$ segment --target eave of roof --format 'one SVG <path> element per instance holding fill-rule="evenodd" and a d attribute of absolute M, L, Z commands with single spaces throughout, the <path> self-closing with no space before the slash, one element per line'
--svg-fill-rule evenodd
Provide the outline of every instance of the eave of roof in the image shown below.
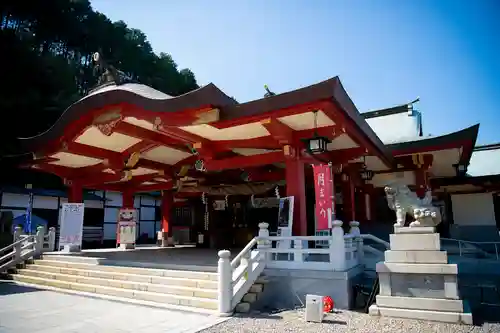
<path fill-rule="evenodd" d="M 382 142 L 361 115 L 347 94 L 338 77 L 334 78 L 303 88 L 277 95 L 245 103 L 239 104 L 232 98 L 228 96 L 214 85 L 210 84 L 199 89 L 177 97 L 168 96 L 163 99 L 160 94 L 158 98 L 146 97 L 139 92 L 117 86 L 113 88 L 106 87 L 78 101 L 69 107 L 52 127 L 43 133 L 34 137 L 21 139 L 27 151 L 32 151 L 33 147 L 41 147 L 48 142 L 57 140 L 62 134 L 68 125 L 86 115 L 92 110 L 97 110 L 112 105 L 123 103 L 128 103 L 152 112 L 173 112 L 199 108 L 208 105 L 219 108 L 220 112 L 220 123 L 229 122 L 259 115 L 264 115 L 272 112 L 319 101 L 328 101 L 334 103 L 343 114 L 345 119 L 369 141 L 376 150 L 377 155 L 381 158 L 386 165 L 390 167 L 394 165 L 393 157 Z"/>
<path fill-rule="evenodd" d="M 465 142 L 471 145 L 470 149 L 471 153 L 477 138 L 479 127 L 479 123 L 468 128 L 458 131 L 440 136 L 424 137 L 419 137 L 414 140 L 390 144 L 387 145 L 389 150 L 397 154 L 402 151 L 410 151 L 407 153 L 414 153 L 434 151 L 443 149 L 443 147 L 456 146 L 457 148 L 463 146 Z"/>
<path fill-rule="evenodd" d="M 320 100 L 333 102 L 344 115 L 347 120 L 365 136 L 368 140 L 372 142 L 378 153 L 383 160 L 388 166 L 392 166 L 394 163 L 392 156 L 370 126 L 359 112 L 343 87 L 338 76 L 325 81 L 292 91 L 240 104 L 228 105 L 222 109 L 221 122 L 225 122 L 230 123 L 236 119 L 241 118 L 246 118 L 250 119 L 265 114 L 270 114 L 274 111 L 315 102 Z"/>
<path fill-rule="evenodd" d="M 65 127 L 87 114 L 92 110 L 101 109 L 107 106 L 120 104 L 125 102 L 153 112 L 171 113 L 189 109 L 194 109 L 208 105 L 218 107 L 237 103 L 232 98 L 228 96 L 213 84 L 211 83 L 198 89 L 176 97 L 167 96 L 164 98 L 160 98 L 162 93 L 158 91 L 158 98 L 154 98 L 142 95 L 140 91 L 131 89 L 124 89 L 119 86 L 106 87 L 91 94 L 74 103 L 66 109 L 58 120 L 46 131 L 38 135 L 27 138 L 20 138 L 22 147 L 27 151 L 32 151 L 32 147 L 40 147 L 47 142 L 58 139 L 64 131 Z"/>
<path fill-rule="evenodd" d="M 409 104 L 402 104 L 404 105 L 399 105 L 394 107 L 376 110 L 361 113 L 362 116 L 366 119 L 397 114 L 402 113 L 408 112 L 409 108 Z"/>

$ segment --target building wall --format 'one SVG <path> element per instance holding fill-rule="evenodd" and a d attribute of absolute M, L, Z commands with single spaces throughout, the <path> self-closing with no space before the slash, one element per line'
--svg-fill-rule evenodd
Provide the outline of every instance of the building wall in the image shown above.
<path fill-rule="evenodd" d="M 161 215 L 156 211 L 159 210 L 161 201 L 150 196 L 149 195 L 134 195 L 134 208 L 136 208 L 138 212 L 138 218 L 137 237 L 138 237 L 145 233 L 149 239 L 156 239 L 156 235 L 157 231 L 161 230 Z M 103 228 L 104 240 L 109 241 L 116 240 L 116 235 L 118 214 L 119 210 L 122 206 L 122 195 L 120 192 L 102 191 L 96 191 L 95 194 L 101 196 L 106 200 L 104 208 L 105 210 Z"/>
<path fill-rule="evenodd" d="M 375 117 L 366 119 L 369 125 L 384 143 L 392 143 L 405 141 L 405 139 L 414 139 L 419 136 L 421 124 L 421 116 L 419 112 L 412 110 L 412 111 Z"/>
<path fill-rule="evenodd" d="M 487 226 L 496 226 L 495 214 L 494 210 L 493 197 L 492 193 L 475 193 L 473 194 L 461 194 L 451 195 L 454 224 L 462 226 L 476 226 L 480 225 Z"/>
<path fill-rule="evenodd" d="M 450 237 L 463 240 L 484 242 L 491 241 L 500 241 L 497 224 L 495 216 L 495 207 L 492 193 L 476 193 L 472 194 L 459 194 L 451 195 L 452 208 L 453 212 L 453 225 L 450 226 Z"/>
<path fill-rule="evenodd" d="M 118 214 L 118 210 L 122 207 L 122 193 L 105 191 L 94 191 L 95 194 L 104 198 L 106 202 L 95 200 L 85 200 L 84 203 L 86 208 L 104 209 L 104 217 L 103 221 L 96 221 L 91 225 L 98 225 L 103 227 L 103 241 L 110 241 L 116 240 L 116 227 Z M 161 229 L 161 221 L 159 212 L 160 200 L 147 195 L 136 195 L 134 198 L 134 206 L 138 211 L 139 224 L 137 230 L 137 235 L 146 234 L 151 239 L 156 239 L 156 232 Z M 29 195 L 23 194 L 7 193 L 5 192 L 1 194 L 1 200 L 0 211 L 12 211 L 13 218 L 25 214 L 29 203 Z M 67 202 L 67 198 L 61 197 L 39 196 L 35 195 L 33 201 L 33 209 L 53 210 L 55 214 L 50 214 L 52 220 L 48 221 L 50 225 L 58 225 L 61 214 L 62 204 Z M 39 216 L 45 218 L 45 216 Z"/>

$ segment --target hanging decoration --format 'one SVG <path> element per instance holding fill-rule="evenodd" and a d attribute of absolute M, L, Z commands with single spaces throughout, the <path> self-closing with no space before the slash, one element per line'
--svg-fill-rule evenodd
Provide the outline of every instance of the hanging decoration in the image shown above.
<path fill-rule="evenodd" d="M 229 202 L 228 197 L 230 196 L 226 195 L 225 198 L 225 203 L 226 209 L 229 209 Z"/>
<path fill-rule="evenodd" d="M 209 215 L 208 200 L 204 191 L 202 194 L 202 202 L 205 206 L 204 223 L 204 230 L 207 231 L 208 231 L 209 223 Z"/>
<path fill-rule="evenodd" d="M 196 170 L 201 172 L 205 172 L 206 171 L 205 164 L 203 160 L 200 159 L 196 161 L 194 165 Z"/>
<path fill-rule="evenodd" d="M 253 193 L 251 196 L 251 207 L 254 208 L 255 208 L 255 196 Z"/>
<path fill-rule="evenodd" d="M 277 185 L 275 188 L 275 194 L 277 199 L 280 199 L 279 187 Z"/>

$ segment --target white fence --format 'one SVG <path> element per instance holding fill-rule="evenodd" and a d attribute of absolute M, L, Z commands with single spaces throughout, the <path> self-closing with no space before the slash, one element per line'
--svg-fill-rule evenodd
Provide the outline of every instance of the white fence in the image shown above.
<path fill-rule="evenodd" d="M 348 234 L 344 234 L 342 227 L 343 222 L 337 220 L 332 223 L 333 227 L 331 236 L 292 236 L 288 237 L 276 236 L 269 236 L 268 223 L 259 223 L 259 235 L 250 241 L 244 249 L 230 262 L 230 252 L 226 250 L 219 251 L 219 257 L 218 270 L 219 274 L 218 291 L 219 311 L 222 315 L 231 313 L 260 275 L 265 268 L 332 271 L 346 271 L 362 263 L 363 255 L 363 240 L 360 234 L 359 223 L 353 220 L 350 224 L 350 230 Z M 308 242 L 315 244 L 319 242 L 329 245 L 324 248 L 308 248 Z"/>
<path fill-rule="evenodd" d="M 39 226 L 36 235 L 23 235 L 21 227 L 16 227 L 14 232 L 13 243 L 4 248 L 0 249 L 0 273 L 1 273 L 21 263 L 25 260 L 35 257 L 39 257 L 43 252 L 50 251 L 54 251 L 55 243 L 55 228 L 49 228 L 48 234 L 45 234 L 45 227 Z"/>

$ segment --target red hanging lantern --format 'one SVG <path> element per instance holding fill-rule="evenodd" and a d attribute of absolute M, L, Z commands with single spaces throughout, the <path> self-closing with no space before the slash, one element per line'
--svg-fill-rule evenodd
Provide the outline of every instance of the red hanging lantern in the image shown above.
<path fill-rule="evenodd" d="M 334 302 L 332 298 L 329 296 L 325 296 L 324 298 L 323 296 L 323 301 L 324 311 L 325 313 L 329 313 L 333 311 L 334 306 Z"/>

